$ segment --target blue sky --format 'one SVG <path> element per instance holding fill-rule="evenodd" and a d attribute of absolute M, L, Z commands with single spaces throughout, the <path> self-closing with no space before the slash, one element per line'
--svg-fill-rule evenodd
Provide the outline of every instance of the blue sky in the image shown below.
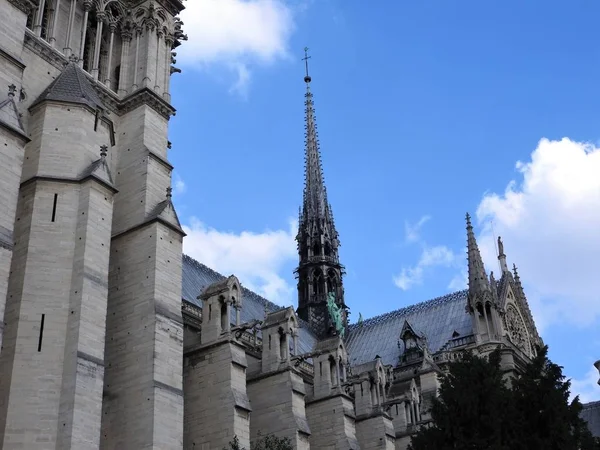
<path fill-rule="evenodd" d="M 244 284 L 280 304 L 296 303 L 293 271 L 297 260 L 293 230 L 303 189 L 304 116 L 303 47 L 310 47 L 310 68 L 327 190 L 342 243 L 340 256 L 346 267 L 345 291 L 355 321 L 361 312 L 365 318 L 448 293 L 465 286 L 465 212 L 472 212 L 487 269 L 498 273 L 493 236 L 502 235 L 509 264 L 516 263 L 537 322 L 554 360 L 563 366 L 584 401 L 600 399 L 592 362 L 600 358 L 600 258 L 600 150 L 595 147 L 600 139 L 600 43 L 596 34 L 600 4 L 592 1 L 532 1 L 528 2 L 337 0 L 193 0 L 182 15 L 189 41 L 177 50 L 177 64 L 184 72 L 173 76 L 172 101 L 178 111 L 170 126 L 176 207 L 188 232 L 184 251 L 220 272 L 236 274 Z"/>

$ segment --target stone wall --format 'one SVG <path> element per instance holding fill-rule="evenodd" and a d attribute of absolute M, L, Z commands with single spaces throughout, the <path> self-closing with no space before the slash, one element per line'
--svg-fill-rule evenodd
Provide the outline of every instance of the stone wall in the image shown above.
<path fill-rule="evenodd" d="M 277 436 L 289 438 L 295 450 L 308 450 L 310 446 L 309 439 L 310 431 L 306 417 L 304 383 L 301 376 L 289 367 L 280 371 L 262 375 L 248 382 L 248 394 L 252 407 L 250 424 L 251 440 L 254 441 L 260 435 L 273 434 Z"/>
<path fill-rule="evenodd" d="M 225 448 L 236 435 L 242 447 L 249 448 L 250 436 L 249 416 L 251 408 L 246 392 L 246 374 L 247 362 L 244 348 L 228 338 L 206 345 L 189 352 L 185 355 L 184 370 L 185 419 L 184 426 L 184 449 L 212 450 Z"/>

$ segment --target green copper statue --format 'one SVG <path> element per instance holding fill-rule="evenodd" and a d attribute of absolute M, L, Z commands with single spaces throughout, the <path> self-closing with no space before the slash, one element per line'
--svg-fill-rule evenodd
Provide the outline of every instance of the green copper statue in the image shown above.
<path fill-rule="evenodd" d="M 344 337 L 345 329 L 343 324 L 341 312 L 338 306 L 335 301 L 335 292 L 329 292 L 327 299 L 327 306 L 329 314 L 337 332 L 341 337 Z"/>

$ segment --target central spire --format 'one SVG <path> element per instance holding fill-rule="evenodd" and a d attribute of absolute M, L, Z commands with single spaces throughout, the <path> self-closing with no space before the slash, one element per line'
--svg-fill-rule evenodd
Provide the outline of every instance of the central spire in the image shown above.
<path fill-rule="evenodd" d="M 347 326 L 347 309 L 344 303 L 344 293 L 342 284 L 343 268 L 340 264 L 338 254 L 339 241 L 325 187 L 314 109 L 314 102 L 310 84 L 312 80 L 308 70 L 308 48 L 304 48 L 305 71 L 304 81 L 306 85 L 305 102 L 305 177 L 302 206 L 300 212 L 297 238 L 299 255 L 299 265 L 296 271 L 298 278 L 298 316 L 309 323 L 320 338 L 333 334 L 343 334 Z M 344 331 L 340 327 L 337 318 L 336 307 L 341 314 Z M 332 306 L 331 298 L 335 298 L 335 306 Z"/>
<path fill-rule="evenodd" d="M 306 84 L 305 103 L 305 183 L 303 195 L 303 207 L 301 220 L 307 220 L 310 218 L 318 218 L 322 220 L 329 220 L 333 226 L 330 207 L 327 201 L 327 195 L 324 180 L 323 173 L 314 108 L 314 101 L 310 86 L 312 79 L 309 74 L 308 67 L 308 61 L 311 57 L 308 54 L 308 48 L 304 48 L 305 56 L 303 59 L 305 62 L 306 73 L 304 80 Z"/>

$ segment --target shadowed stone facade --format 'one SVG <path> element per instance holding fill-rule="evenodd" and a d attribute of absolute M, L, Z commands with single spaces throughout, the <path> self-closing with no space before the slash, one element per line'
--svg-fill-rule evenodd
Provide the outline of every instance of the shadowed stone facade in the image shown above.
<path fill-rule="evenodd" d="M 171 165 L 168 161 L 168 121 L 174 112 L 168 92 L 175 48 L 186 38 L 176 16 L 184 7 L 178 0 L 122 0 L 107 2 L 84 0 L 0 0 L 0 106 L 0 278 L 0 449 L 184 449 L 221 450 L 236 435 L 245 448 L 262 433 L 290 438 L 296 450 L 405 449 L 412 433 L 430 419 L 429 410 L 447 363 L 468 347 L 485 354 L 501 346 L 506 374 L 516 374 L 532 354 L 539 339 L 517 271 L 509 271 L 503 250 L 499 255 L 502 271 L 499 281 L 485 273 L 469 217 L 467 221 L 469 289 L 349 325 L 343 285 L 344 268 L 338 257 L 339 238 L 323 180 L 310 76 L 306 73 L 306 180 L 298 230 L 298 310 L 279 307 L 242 286 L 235 276 L 224 277 L 182 253 L 183 232 L 171 200 Z"/>

